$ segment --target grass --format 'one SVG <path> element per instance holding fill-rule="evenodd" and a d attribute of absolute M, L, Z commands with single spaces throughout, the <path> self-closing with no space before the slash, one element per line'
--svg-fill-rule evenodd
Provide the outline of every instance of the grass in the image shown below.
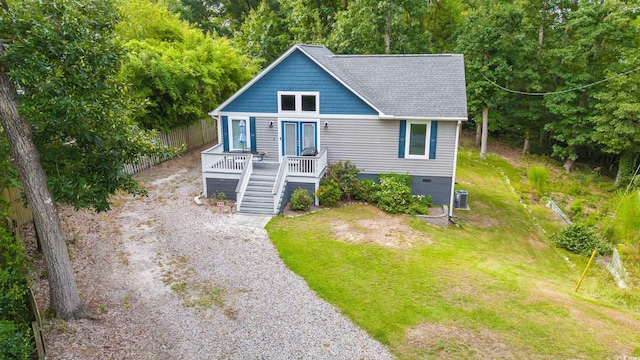
<path fill-rule="evenodd" d="M 561 225 L 544 206 L 529 201 L 522 195 L 528 185 L 523 183 L 523 170 L 515 168 L 501 158 L 489 156 L 488 160 L 481 160 L 475 151 L 462 150 L 458 162 L 458 188 L 468 190 L 471 212 L 456 212 L 461 227 L 439 228 L 414 219 L 409 220 L 410 226 L 432 240 L 432 244 L 405 249 L 395 249 L 373 244 L 358 244 L 335 240 L 331 224 L 341 220 L 351 224 L 363 219 L 375 219 L 377 211 L 367 206 L 344 207 L 293 218 L 276 217 L 267 225 L 267 229 L 282 258 L 291 269 L 305 278 L 310 287 L 402 359 L 491 357 L 534 358 L 599 358 L 640 355 L 640 296 L 637 292 L 617 289 L 607 274 L 597 266 L 590 269 L 578 294 L 573 290 L 588 259 L 550 246 L 549 234 L 559 230 Z"/>

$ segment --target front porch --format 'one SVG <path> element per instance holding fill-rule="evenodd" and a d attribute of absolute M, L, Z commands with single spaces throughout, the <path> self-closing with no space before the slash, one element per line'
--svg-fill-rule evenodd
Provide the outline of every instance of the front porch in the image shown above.
<path fill-rule="evenodd" d="M 223 192 L 227 199 L 236 201 L 237 212 L 275 215 L 280 213 L 286 205 L 292 192 L 298 187 L 304 188 L 311 192 L 317 190 L 320 180 L 326 171 L 327 163 L 327 148 L 322 148 L 316 156 L 296 156 L 286 155 L 279 158 L 279 162 L 272 162 L 264 161 L 262 156 L 248 152 L 225 152 L 223 144 L 218 144 L 206 150 L 201 153 L 204 194 L 209 198 Z"/>

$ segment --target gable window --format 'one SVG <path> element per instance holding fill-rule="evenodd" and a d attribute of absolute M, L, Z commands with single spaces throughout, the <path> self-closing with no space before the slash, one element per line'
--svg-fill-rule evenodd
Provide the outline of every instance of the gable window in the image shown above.
<path fill-rule="evenodd" d="M 437 127 L 438 121 L 410 121 L 400 120 L 400 139 L 399 158 L 411 158 L 432 159 L 436 158 Z"/>
<path fill-rule="evenodd" d="M 278 92 L 278 100 L 279 112 L 284 113 L 309 114 L 318 114 L 319 100 L 319 93 L 315 92 Z"/>
<path fill-rule="evenodd" d="M 281 98 L 281 108 L 280 106 L 281 111 L 296 111 L 296 99 L 295 95 L 281 95 L 280 100 Z"/>
<path fill-rule="evenodd" d="M 316 99 L 317 99 L 316 95 L 301 95 L 302 101 L 302 111 L 305 112 L 316 112 Z"/>

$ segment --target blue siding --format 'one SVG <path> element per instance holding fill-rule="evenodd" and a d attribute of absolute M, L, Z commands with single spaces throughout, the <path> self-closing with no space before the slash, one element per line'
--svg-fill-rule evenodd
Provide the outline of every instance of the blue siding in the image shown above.
<path fill-rule="evenodd" d="M 320 93 L 320 114 L 329 114 L 378 115 L 378 113 L 316 64 L 300 51 L 296 50 L 270 71 L 220 111 L 235 112 L 278 113 L 278 106 L 277 91 L 316 91 Z"/>

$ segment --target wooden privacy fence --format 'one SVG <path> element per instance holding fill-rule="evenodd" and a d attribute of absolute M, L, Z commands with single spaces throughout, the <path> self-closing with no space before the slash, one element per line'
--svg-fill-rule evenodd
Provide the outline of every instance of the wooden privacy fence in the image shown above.
<path fill-rule="evenodd" d="M 203 119 L 197 123 L 187 127 L 177 128 L 167 132 L 163 132 L 158 134 L 161 141 L 165 146 L 176 148 L 180 147 L 184 145 L 188 151 L 216 140 L 217 132 L 215 121 Z M 30 207 L 24 207 L 21 197 L 21 190 L 14 188 L 10 189 L 3 189 L 0 194 L 0 197 L 10 202 L 11 212 L 11 217 L 7 220 L 8 230 L 11 231 L 17 226 L 18 227 L 32 220 L 32 213 Z M 125 165 L 124 170 L 130 174 L 134 174 L 161 162 L 164 159 L 152 158 L 142 158 L 138 163 Z M 0 218 L 0 227 L 3 225 L 1 221 L 6 220 Z"/>
<path fill-rule="evenodd" d="M 10 203 L 10 217 L 6 219 L 0 219 L 0 221 L 6 221 L 6 227 L 9 232 L 17 231 L 17 227 L 32 220 L 32 215 L 31 208 L 23 206 L 25 203 L 21 197 L 21 190 L 17 188 L 10 188 L 8 189 L 4 188 L 0 193 L 0 197 L 4 199 Z M 0 226 L 5 225 L 0 222 Z"/>
<path fill-rule="evenodd" d="M 185 146 L 187 150 L 190 150 L 211 142 L 215 141 L 217 132 L 215 123 L 211 120 L 200 120 L 198 123 L 184 127 L 174 129 L 168 132 L 163 132 L 158 134 L 161 142 L 166 146 L 174 148 Z M 151 158 L 147 157 L 143 157 L 135 164 L 126 164 L 124 170 L 130 174 L 134 174 L 161 162 L 163 160 L 156 157 Z"/>

